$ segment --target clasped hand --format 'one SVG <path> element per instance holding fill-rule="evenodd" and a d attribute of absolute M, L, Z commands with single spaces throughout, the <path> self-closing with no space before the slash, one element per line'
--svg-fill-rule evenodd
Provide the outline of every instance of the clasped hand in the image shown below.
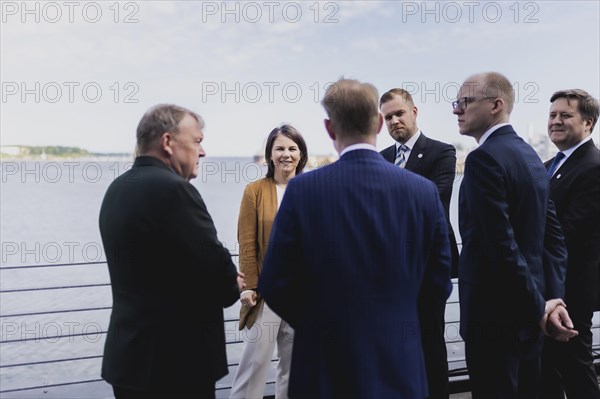
<path fill-rule="evenodd" d="M 567 312 L 566 305 L 562 299 L 558 298 L 547 301 L 543 318 L 539 322 L 541 328 L 545 335 L 547 335 L 560 342 L 566 342 L 570 339 L 578 335 L 578 331 L 574 330 L 574 326 Z"/>
<path fill-rule="evenodd" d="M 243 293 L 242 292 L 241 299 L 240 299 L 242 304 L 251 308 L 255 306 L 257 302 L 257 296 L 256 291 L 252 290 L 250 290 Z"/>

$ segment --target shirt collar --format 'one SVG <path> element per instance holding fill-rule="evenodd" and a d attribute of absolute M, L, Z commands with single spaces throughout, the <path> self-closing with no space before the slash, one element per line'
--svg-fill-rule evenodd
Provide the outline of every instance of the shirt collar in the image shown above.
<path fill-rule="evenodd" d="M 343 149 L 340 154 L 340 158 L 342 156 L 346 153 L 351 151 L 363 149 L 370 150 L 377 152 L 376 147 L 370 144 L 366 143 L 356 143 L 358 144 L 353 144 Z"/>
<path fill-rule="evenodd" d="M 404 144 L 407 148 L 408 146 L 408 151 L 412 150 L 416 142 L 420 136 L 422 132 L 418 129 L 416 133 Z M 402 144 L 398 142 L 396 142 L 396 154 L 398 153 L 398 149 Z"/>
<path fill-rule="evenodd" d="M 480 147 L 487 139 L 491 134 L 500 128 L 511 124 L 509 123 L 502 123 L 495 125 L 488 129 L 481 137 L 478 143 Z"/>
<path fill-rule="evenodd" d="M 575 150 L 588 141 L 592 139 L 591 133 L 590 135 L 589 135 L 574 146 L 566 150 L 560 152 L 564 153 L 565 157 L 563 161 L 567 159 L 570 155 L 572 155 Z"/>

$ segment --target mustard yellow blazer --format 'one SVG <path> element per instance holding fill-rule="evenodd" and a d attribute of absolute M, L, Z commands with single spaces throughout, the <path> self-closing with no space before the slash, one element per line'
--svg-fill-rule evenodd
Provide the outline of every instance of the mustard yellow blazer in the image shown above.
<path fill-rule="evenodd" d="M 240 250 L 239 262 L 241 271 L 245 274 L 246 289 L 256 289 L 259 275 L 261 271 L 272 227 L 277 211 L 277 201 L 276 186 L 273 178 L 264 178 L 246 186 L 242 198 L 238 222 L 238 239 Z M 239 330 L 245 327 L 251 328 L 254 323 L 258 313 L 262 308 L 264 302 L 259 293 L 257 305 L 250 309 L 243 305 L 240 310 Z"/>

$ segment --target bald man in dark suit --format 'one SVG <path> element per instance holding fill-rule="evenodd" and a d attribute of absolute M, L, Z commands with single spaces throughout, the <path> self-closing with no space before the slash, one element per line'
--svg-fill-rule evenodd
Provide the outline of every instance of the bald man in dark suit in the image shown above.
<path fill-rule="evenodd" d="M 544 166 L 535 152 L 515 131 L 509 122 L 515 99 L 513 86 L 505 76 L 496 72 L 485 72 L 468 77 L 460 88 L 457 100 L 453 102 L 453 112 L 457 117 L 460 134 L 473 137 L 480 145 L 468 155 L 459 195 L 459 219 L 463 248 L 461 252 L 459 269 L 460 333 L 465 342 L 465 351 L 473 398 L 538 398 L 541 386 L 540 359 L 544 333 L 552 333 L 557 339 L 568 340 L 576 335 L 564 304 L 564 277 L 566 273 L 566 247 L 550 197 L 549 185 Z"/>

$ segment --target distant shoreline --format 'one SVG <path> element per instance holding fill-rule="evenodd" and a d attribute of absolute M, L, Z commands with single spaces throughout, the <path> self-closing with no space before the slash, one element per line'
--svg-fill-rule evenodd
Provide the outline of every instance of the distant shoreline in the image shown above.
<path fill-rule="evenodd" d="M 74 160 L 79 161 L 83 160 L 88 161 L 116 161 L 114 160 L 123 161 L 133 161 L 135 155 L 131 154 L 97 154 L 75 155 L 18 155 L 0 154 L 0 162 L 11 161 L 69 161 Z"/>

